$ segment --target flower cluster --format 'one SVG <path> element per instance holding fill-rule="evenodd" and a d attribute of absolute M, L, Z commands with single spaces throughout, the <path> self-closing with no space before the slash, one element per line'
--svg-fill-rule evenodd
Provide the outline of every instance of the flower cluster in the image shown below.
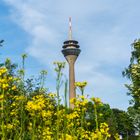
<path fill-rule="evenodd" d="M 89 99 L 82 94 L 71 100 L 71 102 L 74 106 L 74 108 L 70 109 L 57 102 L 58 95 L 53 93 L 48 93 L 44 90 L 31 90 L 30 94 L 26 94 L 26 90 L 24 88 L 23 83 L 20 79 L 13 76 L 9 74 L 8 70 L 5 68 L 0 68 L 0 110 L 1 115 L 0 122 L 1 126 L 0 131 L 0 138 L 7 139 L 23 139 L 34 140 L 38 139 L 45 140 L 52 140 L 56 139 L 61 140 L 76 140 L 80 139 L 87 140 L 104 140 L 110 137 L 108 124 L 102 123 L 98 124 L 97 121 L 98 113 L 96 107 L 102 105 L 101 99 L 97 98 L 93 98 Z M 96 116 L 95 119 L 96 125 L 100 126 L 91 128 L 91 124 L 88 120 L 88 103 L 92 101 L 93 107 L 92 105 L 92 110 L 94 110 L 93 117 Z M 82 93 L 88 82 L 76 82 L 74 85 L 81 89 Z M 58 70 L 64 67 L 64 64 L 60 63 L 56 63 Z"/>
<path fill-rule="evenodd" d="M 87 84 L 87 82 L 85 81 L 83 82 L 75 82 L 75 86 L 81 88 L 79 89 L 83 89 Z"/>
<path fill-rule="evenodd" d="M 96 97 L 91 98 L 91 101 L 93 101 L 95 105 L 103 105 L 103 103 L 102 103 L 100 98 Z"/>
<path fill-rule="evenodd" d="M 3 90 L 16 90 L 16 84 L 15 86 L 14 81 L 16 81 L 16 78 L 13 77 L 8 75 L 8 73 L 7 69 L 3 67 L 4 68 L 0 68 L 0 88 L 1 92 Z"/>
<path fill-rule="evenodd" d="M 65 62 L 54 62 L 55 68 L 56 73 L 57 72 L 64 68 L 65 66 Z"/>
<path fill-rule="evenodd" d="M 86 87 L 87 83 L 86 81 L 82 82 L 75 82 L 75 87 L 79 88 L 82 96 L 84 93 L 84 88 Z"/>

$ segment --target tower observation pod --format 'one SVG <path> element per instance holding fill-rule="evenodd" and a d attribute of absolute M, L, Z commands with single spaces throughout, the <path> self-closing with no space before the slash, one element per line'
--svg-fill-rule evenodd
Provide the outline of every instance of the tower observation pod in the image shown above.
<path fill-rule="evenodd" d="M 78 45 L 78 41 L 72 39 L 72 31 L 71 18 L 69 18 L 69 38 L 68 40 L 64 42 L 62 52 L 67 61 L 69 65 L 69 106 L 72 110 L 74 108 L 74 104 L 70 103 L 70 101 L 72 98 L 76 98 L 75 87 L 75 73 L 74 66 L 75 62 L 81 51 L 79 48 L 80 46 Z"/>

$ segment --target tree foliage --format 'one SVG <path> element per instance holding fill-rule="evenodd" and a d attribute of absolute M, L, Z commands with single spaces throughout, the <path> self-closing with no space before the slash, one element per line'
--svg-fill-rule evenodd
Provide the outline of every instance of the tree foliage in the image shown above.
<path fill-rule="evenodd" d="M 136 132 L 140 135 L 140 110 L 138 109 L 133 108 L 135 107 L 129 107 L 127 112 L 128 112 L 129 115 L 132 120 L 132 122 L 135 127 Z"/>
<path fill-rule="evenodd" d="M 0 40 L 0 47 L 4 46 L 1 44 L 5 41 L 4 40 Z"/>
<path fill-rule="evenodd" d="M 130 81 L 131 82 L 130 84 L 126 84 L 126 88 L 127 86 L 129 93 L 128 91 L 128 95 L 132 96 L 132 100 L 129 102 L 134 106 L 129 107 L 128 109 L 128 113 L 132 120 L 132 122 L 135 127 L 136 131 L 138 131 L 140 135 L 140 39 L 138 39 L 133 42 L 131 46 L 132 46 L 132 50 L 130 59 L 130 63 L 128 67 L 123 71 L 123 76 L 127 77 Z"/>
<path fill-rule="evenodd" d="M 109 104 L 103 104 L 99 106 L 97 106 L 97 113 L 98 123 L 100 124 L 104 122 L 106 122 L 109 126 L 110 130 L 109 128 L 110 135 L 111 133 L 111 138 L 114 138 L 114 134 L 117 133 L 117 124 L 116 119 L 111 108 L 110 108 Z M 87 113 L 86 111 L 87 115 L 87 119 L 89 123 L 90 121 L 91 125 L 90 124 L 89 128 L 91 131 L 94 127 L 95 129 L 95 116 L 93 115 L 95 111 L 93 108 L 94 104 L 92 102 L 88 102 L 87 107 Z"/>
<path fill-rule="evenodd" d="M 134 104 L 134 107 L 138 109 L 139 108 L 140 110 L 140 38 L 139 40 L 135 40 L 133 44 L 132 45 L 132 50 L 131 54 L 130 63 L 128 67 L 129 68 L 126 68 L 123 72 L 123 76 L 124 76 L 130 79 L 131 83 L 132 84 L 127 84 L 126 86 L 128 89 L 129 90 L 128 95 L 131 95 L 132 97 L 132 99 L 130 103 Z"/>
<path fill-rule="evenodd" d="M 117 109 L 112 109 L 113 112 L 115 116 L 117 124 L 117 132 L 124 137 L 126 137 L 127 135 L 131 136 L 129 135 L 134 135 L 135 131 L 134 126 L 132 120 L 128 114 L 124 111 Z"/>

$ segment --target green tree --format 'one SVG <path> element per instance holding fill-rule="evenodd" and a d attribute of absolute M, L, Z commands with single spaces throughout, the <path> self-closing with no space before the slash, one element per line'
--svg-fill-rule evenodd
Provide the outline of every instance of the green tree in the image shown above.
<path fill-rule="evenodd" d="M 113 138 L 114 134 L 118 133 L 117 132 L 117 125 L 116 118 L 112 110 L 113 109 L 111 109 L 109 104 L 103 104 L 103 106 L 100 106 L 99 110 L 98 108 L 100 115 L 99 113 L 99 117 L 98 117 L 100 122 L 106 122 L 109 126 L 110 130 L 109 130 L 111 135 L 112 135 Z"/>
<path fill-rule="evenodd" d="M 122 135 L 123 137 L 127 137 L 133 135 L 134 135 L 135 131 L 135 126 L 134 128 L 133 122 L 130 116 L 124 111 L 117 109 L 112 109 L 113 112 L 116 119 L 117 125 L 117 130 L 118 134 Z"/>
<path fill-rule="evenodd" d="M 136 40 L 134 42 L 131 46 L 132 46 L 132 50 L 131 54 L 130 63 L 128 67 L 129 68 L 126 68 L 123 72 L 123 76 L 125 76 L 130 79 L 131 83 L 132 84 L 126 84 L 126 86 L 128 89 L 129 90 L 128 95 L 131 95 L 132 97 L 132 99 L 130 103 L 135 105 L 133 106 L 138 109 L 140 109 L 140 39 Z"/>
<path fill-rule="evenodd" d="M 129 115 L 132 120 L 134 125 L 136 129 L 136 133 L 137 131 L 140 137 L 140 110 L 136 109 L 133 107 L 129 107 L 127 112 L 128 112 Z"/>
<path fill-rule="evenodd" d="M 105 122 L 109 125 L 109 131 L 111 135 L 111 138 L 109 139 L 113 139 L 114 138 L 114 134 L 118 133 L 117 132 L 117 124 L 116 119 L 111 108 L 110 108 L 109 104 L 102 104 L 101 106 L 97 106 L 97 113 L 98 111 L 97 115 L 98 113 L 97 119 L 98 117 L 98 122 L 99 124 Z M 86 116 L 86 118 L 91 125 L 90 125 L 88 129 L 91 130 L 94 128 L 95 130 L 95 116 L 93 115 L 94 113 L 93 104 L 92 102 L 88 102 Z"/>
<path fill-rule="evenodd" d="M 135 127 L 136 127 L 136 129 L 139 133 L 140 135 L 140 114 L 139 116 L 140 112 L 140 39 L 138 39 L 133 42 L 131 46 L 132 46 L 132 50 L 131 54 L 130 63 L 128 67 L 129 68 L 126 68 L 123 72 L 123 76 L 127 77 L 131 82 L 130 84 L 126 84 L 126 88 L 127 86 L 129 93 L 128 91 L 128 95 L 132 96 L 132 100 L 130 102 L 133 106 L 128 108 L 128 113 L 132 119 L 133 122 Z"/>

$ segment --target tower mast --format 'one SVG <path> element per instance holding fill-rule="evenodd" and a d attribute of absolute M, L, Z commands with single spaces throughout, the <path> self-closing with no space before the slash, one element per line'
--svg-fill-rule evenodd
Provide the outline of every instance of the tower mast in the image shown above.
<path fill-rule="evenodd" d="M 69 40 L 72 40 L 72 24 L 71 17 L 69 17 Z"/>

